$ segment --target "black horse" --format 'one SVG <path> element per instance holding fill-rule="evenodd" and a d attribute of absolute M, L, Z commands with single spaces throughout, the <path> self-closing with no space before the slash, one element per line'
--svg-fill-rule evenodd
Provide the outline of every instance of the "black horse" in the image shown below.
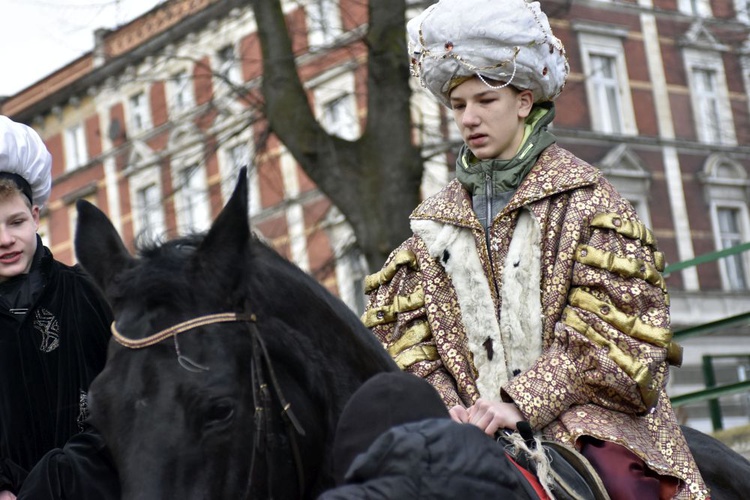
<path fill-rule="evenodd" d="M 251 235 L 247 215 L 247 190 L 244 171 L 231 198 L 205 237 L 183 238 L 141 251 L 141 258 L 132 258 L 106 215 L 84 200 L 77 204 L 79 215 L 75 246 L 78 259 L 103 290 L 112 305 L 116 319 L 106 367 L 90 388 L 91 423 L 102 433 L 119 472 L 123 499 L 313 498 L 332 484 L 329 455 L 338 415 L 351 394 L 374 373 L 398 368 L 357 316 L 310 277 Z"/>
<path fill-rule="evenodd" d="M 682 426 L 683 433 L 703 478 L 711 492 L 711 500 L 745 500 L 750 498 L 750 462 L 743 456 L 733 450 L 717 439 L 687 426 Z"/>
<path fill-rule="evenodd" d="M 91 423 L 101 432 L 118 470 L 123 499 L 312 498 L 332 485 L 330 454 L 337 418 L 350 395 L 376 372 L 398 370 L 384 349 L 348 308 L 307 275 L 251 235 L 247 218 L 247 189 L 244 171 L 233 195 L 205 237 L 187 237 L 142 250 L 140 259 L 131 257 L 106 215 L 84 201 L 78 203 L 79 218 L 75 244 L 78 259 L 104 291 L 114 310 L 116 321 L 106 367 L 90 388 Z M 745 498 L 750 488 L 750 463 L 707 435 L 685 428 L 686 436 L 715 500 Z"/>

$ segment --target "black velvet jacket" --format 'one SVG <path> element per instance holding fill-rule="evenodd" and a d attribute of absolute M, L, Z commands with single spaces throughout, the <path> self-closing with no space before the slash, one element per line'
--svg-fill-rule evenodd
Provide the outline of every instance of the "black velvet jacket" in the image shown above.
<path fill-rule="evenodd" d="M 32 278 L 41 276 L 41 288 L 31 295 L 35 297 L 25 315 L 11 314 L 6 303 L 0 310 L 0 491 L 7 490 L 18 492 L 28 472 L 43 455 L 52 448 L 63 446 L 68 439 L 79 431 L 86 416 L 87 393 L 90 382 L 104 367 L 112 317 L 111 311 L 104 298 L 90 279 L 78 266 L 71 267 L 54 260 L 51 252 L 40 244 L 41 256 L 35 260 L 30 273 Z"/>

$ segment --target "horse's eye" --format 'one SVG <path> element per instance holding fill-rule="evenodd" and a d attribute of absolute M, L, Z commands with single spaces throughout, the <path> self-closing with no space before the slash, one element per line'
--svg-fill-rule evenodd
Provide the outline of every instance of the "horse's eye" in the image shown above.
<path fill-rule="evenodd" d="M 207 427 L 211 427 L 228 423 L 234 415 L 234 404 L 230 401 L 220 401 L 211 405 L 207 410 L 204 417 L 205 417 L 204 424 Z"/>

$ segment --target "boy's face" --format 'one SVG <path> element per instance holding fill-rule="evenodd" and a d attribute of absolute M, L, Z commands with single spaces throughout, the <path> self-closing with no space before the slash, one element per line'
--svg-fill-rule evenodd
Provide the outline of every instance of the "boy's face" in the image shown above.
<path fill-rule="evenodd" d="M 21 193 L 16 193 L 0 200 L 0 282 L 4 282 L 15 276 L 29 272 L 37 246 L 36 232 L 39 225 L 39 206 L 28 207 L 28 202 Z"/>
<path fill-rule="evenodd" d="M 480 159 L 509 159 L 514 157 L 523 138 L 525 119 L 529 114 L 533 105 L 533 97 L 531 91 L 527 90 L 519 92 L 508 86 L 498 89 L 492 89 L 477 78 L 472 78 L 455 87 L 451 92 L 450 98 L 454 119 L 465 142 L 475 156 Z"/>

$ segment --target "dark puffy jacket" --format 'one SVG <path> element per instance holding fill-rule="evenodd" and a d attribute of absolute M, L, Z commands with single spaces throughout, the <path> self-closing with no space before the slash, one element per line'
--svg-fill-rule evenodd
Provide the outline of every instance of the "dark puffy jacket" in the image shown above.
<path fill-rule="evenodd" d="M 474 425 L 460 424 L 444 418 L 426 420 L 394 427 L 379 436 L 366 452 L 359 455 L 353 462 L 346 475 L 346 484 L 323 493 L 318 500 L 359 499 L 377 500 L 422 499 L 441 500 L 495 498 L 537 498 L 514 465 L 506 458 L 503 448 Z"/>

